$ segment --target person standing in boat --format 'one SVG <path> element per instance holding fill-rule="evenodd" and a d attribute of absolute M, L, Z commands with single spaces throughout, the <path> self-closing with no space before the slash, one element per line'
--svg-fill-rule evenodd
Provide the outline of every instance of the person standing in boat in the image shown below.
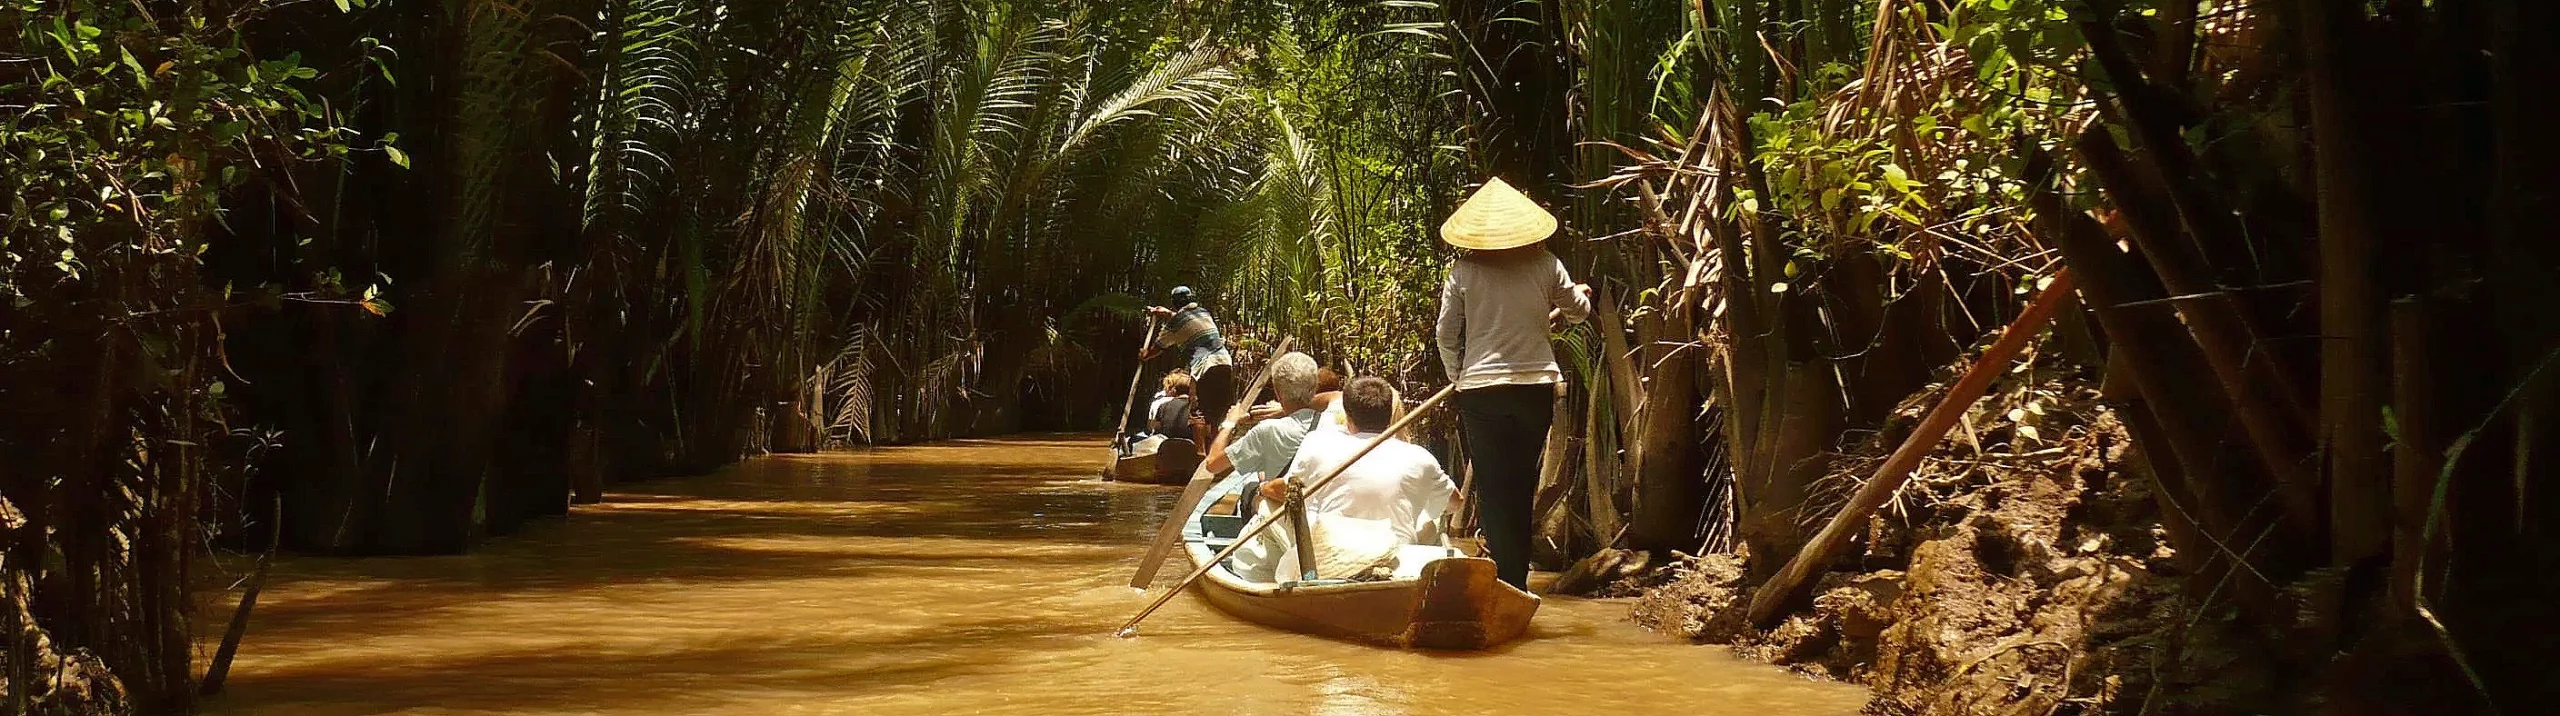
<path fill-rule="evenodd" d="M 1170 307 L 1152 306 L 1148 308 L 1150 314 L 1161 321 L 1164 327 L 1158 334 L 1155 344 L 1142 353 L 1141 360 L 1148 360 L 1165 350 L 1180 351 L 1187 361 L 1185 367 L 1194 380 L 1194 404 L 1199 414 L 1210 420 L 1221 420 L 1237 398 L 1234 394 L 1232 357 L 1214 319 L 1208 310 L 1200 305 L 1194 291 L 1189 286 L 1177 286 L 1168 293 Z M 1195 441 L 1208 442 L 1212 436 L 1194 434 Z"/>
<path fill-rule="evenodd" d="M 1454 383 L 1467 457 L 1476 472 L 1473 480 L 1479 525 L 1501 580 L 1526 591 L 1532 530 L 1531 506 L 1541 470 L 1542 453 L 1562 375 L 1548 339 L 1556 324 L 1580 323 L 1590 312 L 1589 286 L 1573 282 L 1562 262 L 1543 248 L 1542 242 L 1558 229 L 1557 219 L 1523 193 L 1495 177 L 1471 196 L 1439 228 L 1443 240 L 1464 252 L 1452 262 L 1443 289 L 1436 339 L 1444 371 Z"/>
<path fill-rule="evenodd" d="M 1404 545 L 1443 543 L 1440 522 L 1457 488 L 1428 449 L 1391 437 L 1353 463 L 1354 455 L 1393 424 L 1398 400 L 1395 389 L 1383 378 L 1363 376 L 1346 385 L 1337 402 L 1348 424 L 1348 430 L 1319 430 L 1306 437 L 1285 477 L 1263 482 L 1260 496 L 1275 503 L 1284 502 L 1291 485 L 1310 485 L 1340 467 L 1341 474 L 1303 497 L 1316 545 L 1312 552 L 1319 578 L 1369 579 L 1373 567 L 1396 567 L 1400 573 L 1420 566 L 1395 564 Z M 1296 566 L 1284 558 L 1280 573 L 1291 573 Z M 1309 549 L 1291 550 L 1297 559 L 1308 559 Z M 1286 531 L 1266 530 L 1264 534 L 1280 534 L 1285 541 Z"/>

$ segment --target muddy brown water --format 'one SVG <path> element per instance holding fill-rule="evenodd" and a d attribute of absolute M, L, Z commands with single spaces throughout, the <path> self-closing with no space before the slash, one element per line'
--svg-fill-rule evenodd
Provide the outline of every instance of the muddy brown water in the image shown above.
<path fill-rule="evenodd" d="M 1175 490 L 1095 481 L 1101 437 L 1052 436 L 945 443 L 853 453 L 758 458 L 713 475 L 644 483 L 461 557 L 279 561 L 224 694 L 206 704 L 208 713 L 307 716 L 394 714 L 923 714 L 1651 714 L 1760 716 L 1854 714 L 1866 699 L 1861 688 L 1816 681 L 1646 632 L 1626 622 L 1626 602 L 1549 598 L 1526 639 L 1493 652 L 1461 655 L 1399 652 L 1277 631 L 1232 618 L 1191 595 L 1175 599 L 1126 640 L 1110 633 L 1150 598 L 1124 584 Z M 1178 555 L 1158 584 L 1168 586 L 1183 573 Z M 210 630 L 228 610 L 208 609 Z"/>

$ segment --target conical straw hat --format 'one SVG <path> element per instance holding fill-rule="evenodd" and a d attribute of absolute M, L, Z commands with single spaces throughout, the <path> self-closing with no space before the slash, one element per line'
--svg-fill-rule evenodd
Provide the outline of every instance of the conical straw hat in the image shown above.
<path fill-rule="evenodd" d="M 1559 220 L 1529 197 L 1497 177 L 1490 180 L 1461 205 L 1440 227 L 1440 236 L 1450 244 L 1461 248 L 1481 250 L 1499 250 L 1534 244 L 1555 233 Z"/>

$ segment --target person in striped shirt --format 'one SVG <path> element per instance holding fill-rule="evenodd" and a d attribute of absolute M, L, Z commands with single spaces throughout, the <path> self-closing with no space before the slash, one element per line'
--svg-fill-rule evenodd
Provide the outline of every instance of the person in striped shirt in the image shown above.
<path fill-rule="evenodd" d="M 1161 320 L 1164 327 L 1159 331 L 1155 345 L 1147 353 L 1147 359 L 1163 350 L 1180 350 L 1188 353 L 1188 371 L 1195 376 L 1202 375 L 1210 366 L 1231 364 L 1232 360 L 1214 319 L 1208 311 L 1198 303 L 1194 292 L 1188 286 L 1178 286 L 1169 293 L 1170 304 L 1177 308 L 1149 307 L 1150 314 Z"/>
<path fill-rule="evenodd" d="M 1223 420 L 1236 399 L 1231 355 L 1213 317 L 1198 301 L 1195 292 L 1187 286 L 1177 286 L 1167 294 L 1172 307 L 1149 307 L 1148 312 L 1163 324 L 1154 344 L 1142 353 L 1142 360 L 1150 360 L 1164 350 L 1182 351 L 1187 359 L 1186 367 L 1195 380 L 1193 408 L 1201 419 L 1193 421 L 1192 436 L 1196 443 L 1206 446 L 1217 436 L 1209 421 Z"/>

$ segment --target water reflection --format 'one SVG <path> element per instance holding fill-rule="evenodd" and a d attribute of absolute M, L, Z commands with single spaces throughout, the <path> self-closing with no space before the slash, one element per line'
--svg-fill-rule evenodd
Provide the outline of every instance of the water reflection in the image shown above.
<path fill-rule="evenodd" d="M 392 714 L 1096 714 L 1153 713 L 1402 715 L 1499 713 L 1851 714 L 1863 703 L 1863 691 L 1737 661 L 1717 650 L 1673 643 L 1623 623 L 1624 604 L 1551 598 L 1524 641 L 1482 656 L 1405 653 L 1282 633 L 1233 619 L 1194 599 L 1175 599 L 1132 640 L 1108 634 L 1148 598 L 1123 583 L 1172 495 L 1170 489 L 1093 481 L 1099 438 L 1059 437 L 970 441 L 851 454 L 759 458 L 717 475 L 645 484 L 462 557 L 280 561 L 224 697 L 207 705 L 213 713 L 312 716 Z"/>

